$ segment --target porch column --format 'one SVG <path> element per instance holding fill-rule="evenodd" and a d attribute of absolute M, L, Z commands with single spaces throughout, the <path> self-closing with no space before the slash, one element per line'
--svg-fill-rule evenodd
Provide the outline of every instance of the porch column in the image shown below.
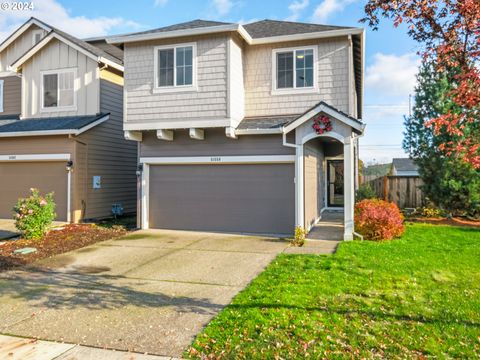
<path fill-rule="evenodd" d="M 295 226 L 304 227 L 304 168 L 303 149 L 303 145 L 296 146 L 295 171 Z"/>
<path fill-rule="evenodd" d="M 354 176 L 355 178 L 354 169 L 354 145 L 352 137 L 346 137 L 344 144 L 344 240 L 353 240 L 354 224 L 354 191 L 355 183 Z"/>

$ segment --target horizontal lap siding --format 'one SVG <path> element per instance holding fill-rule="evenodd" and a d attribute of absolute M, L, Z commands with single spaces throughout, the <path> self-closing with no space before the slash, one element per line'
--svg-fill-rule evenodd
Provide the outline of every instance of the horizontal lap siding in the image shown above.
<path fill-rule="evenodd" d="M 142 157 L 195 156 L 200 156 L 221 155 L 225 156 L 246 155 L 294 155 L 296 151 L 292 148 L 283 146 L 281 135 L 265 135 L 241 136 L 237 139 L 233 139 L 226 137 L 224 129 L 205 129 L 205 140 L 195 140 L 190 138 L 187 130 L 179 130 L 174 132 L 174 141 L 165 141 L 157 139 L 155 132 L 151 131 L 143 133 L 143 140 L 140 144 L 140 156 Z"/>
<path fill-rule="evenodd" d="M 123 132 L 123 87 L 102 79 L 100 83 L 100 108 L 102 112 L 110 113 L 110 119 L 79 136 L 79 140 L 87 144 L 88 152 L 88 161 L 86 183 L 86 189 L 87 202 L 85 218 L 96 218 L 110 216 L 112 204 L 121 202 L 126 212 L 132 213 L 136 211 L 136 175 L 137 153 L 137 143 L 125 140 Z M 93 176 L 101 176 L 101 189 L 93 189 Z"/>
<path fill-rule="evenodd" d="M 195 119 L 206 120 L 225 119 L 227 115 L 227 47 L 228 39 L 226 35 L 216 36 L 178 39 L 160 42 L 145 42 L 125 45 L 125 89 L 127 105 L 127 123 L 144 122 L 197 120 Z M 195 42 L 197 46 L 197 91 L 162 93 L 154 93 L 154 46 Z"/>
<path fill-rule="evenodd" d="M 324 171 L 323 167 L 324 155 L 322 145 L 314 141 L 304 145 L 304 170 L 305 203 L 305 227 L 308 228 L 313 225 L 320 215 L 321 210 L 324 206 L 324 201 L 323 197 L 324 189 Z"/>
<path fill-rule="evenodd" d="M 10 76 L 1 79 L 4 81 L 3 90 L 3 111 L 0 115 L 21 114 L 21 78 L 18 76 Z"/>
<path fill-rule="evenodd" d="M 267 45 L 251 46 L 246 48 L 245 68 L 246 74 L 245 84 L 246 96 L 246 116 L 260 116 L 290 114 L 297 114 L 302 113 L 307 109 L 322 100 L 343 111 L 348 112 L 348 43 L 346 37 L 327 40 L 313 40 L 289 43 L 283 43 Z M 275 49 L 314 45 L 318 49 L 317 76 L 319 90 L 318 93 L 310 94 L 277 95 L 272 95 L 272 51 Z"/>
<path fill-rule="evenodd" d="M 0 155 L 35 154 L 73 154 L 73 142 L 66 136 L 34 136 L 30 137 L 22 137 L 0 138 Z"/>
<path fill-rule="evenodd" d="M 50 117 L 84 115 L 91 115 L 99 112 L 99 86 L 98 63 L 83 54 L 63 43 L 55 39 L 53 40 L 24 64 L 23 69 L 22 83 L 23 89 L 23 108 L 22 113 L 24 117 Z M 61 111 L 41 111 L 41 71 L 50 70 L 64 69 L 67 68 L 77 68 L 76 89 L 77 110 Z"/>

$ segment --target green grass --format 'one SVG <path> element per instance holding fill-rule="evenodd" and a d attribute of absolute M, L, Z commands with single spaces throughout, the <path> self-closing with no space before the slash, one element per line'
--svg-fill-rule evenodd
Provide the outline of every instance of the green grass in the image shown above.
<path fill-rule="evenodd" d="M 191 349 L 184 352 L 186 357 L 199 358 L 204 357 L 257 359 L 280 358 L 286 359 L 310 357 L 335 359 L 340 358 L 480 358 L 480 231 L 467 228 L 411 224 L 402 239 L 386 242 L 357 242 L 342 243 L 334 256 L 297 255 L 281 255 L 197 336 Z"/>

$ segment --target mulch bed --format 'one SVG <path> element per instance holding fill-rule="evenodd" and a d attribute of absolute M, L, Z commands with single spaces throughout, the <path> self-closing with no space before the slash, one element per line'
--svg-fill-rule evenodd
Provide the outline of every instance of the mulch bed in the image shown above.
<path fill-rule="evenodd" d="M 102 227 L 91 224 L 71 224 L 64 226 L 58 230 L 52 230 L 45 235 L 43 239 L 37 240 L 31 240 L 21 239 L 0 241 L 0 271 L 2 271 L 31 263 L 37 260 L 49 257 L 87 246 L 102 241 L 125 235 L 127 231 L 124 227 L 116 226 L 109 228 Z M 38 250 L 34 253 L 24 255 L 18 254 L 14 254 L 13 250 L 32 246 Z"/>
<path fill-rule="evenodd" d="M 455 217 L 450 219 L 444 218 L 433 218 L 419 217 L 414 218 L 409 218 L 406 220 L 412 222 L 427 223 L 437 225 L 443 225 L 458 226 L 471 227 L 480 228 L 480 221 L 476 221 L 470 220 L 463 218 Z"/>

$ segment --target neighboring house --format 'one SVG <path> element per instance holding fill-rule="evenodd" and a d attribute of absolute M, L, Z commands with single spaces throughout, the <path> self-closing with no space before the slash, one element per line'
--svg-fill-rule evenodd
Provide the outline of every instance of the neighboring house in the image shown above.
<path fill-rule="evenodd" d="M 243 25 L 210 21 L 197 20 L 147 31 L 108 38 L 107 42 L 123 47 L 125 72 L 125 137 L 138 142 L 141 179 L 141 227 L 146 228 L 160 228 L 230 232 L 291 234 L 297 225 L 309 230 L 318 220 L 324 209 L 344 209 L 345 225 L 344 239 L 352 239 L 354 195 L 357 179 L 358 137 L 363 134 L 362 111 L 364 60 L 364 30 L 359 28 L 330 26 L 266 20 Z M 330 121 L 332 129 L 320 135 L 312 128 L 314 117 L 324 128 Z"/>
<path fill-rule="evenodd" d="M 391 171 L 391 175 L 396 176 L 419 176 L 418 169 L 418 167 L 411 158 L 394 158 L 392 164 Z"/>
<path fill-rule="evenodd" d="M 96 46 L 76 38 L 32 17 L 0 45 L 0 104 L 0 218 L 12 218 L 12 209 L 18 198 L 28 195 L 30 187 L 39 188 L 42 193 L 53 191 L 56 203 L 57 220 L 73 222 L 112 216 L 112 204 L 120 204 L 126 214 L 136 212 L 136 180 L 137 146 L 123 137 L 123 55 L 120 49 L 106 43 L 104 39 L 95 39 Z"/>

